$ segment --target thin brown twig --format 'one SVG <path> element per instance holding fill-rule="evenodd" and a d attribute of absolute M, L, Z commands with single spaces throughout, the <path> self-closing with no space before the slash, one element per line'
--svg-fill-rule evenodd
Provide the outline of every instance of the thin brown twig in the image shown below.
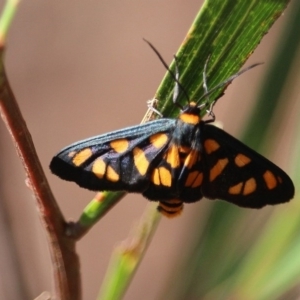
<path fill-rule="evenodd" d="M 79 261 L 75 249 L 75 240 L 70 238 L 65 235 L 65 229 L 66 223 L 62 213 L 53 195 L 46 178 L 36 152 L 32 139 L 10 86 L 5 73 L 3 62 L 3 49 L 0 49 L 0 114 L 9 132 L 14 143 L 19 157 L 24 167 L 26 174 L 28 183 L 35 197 L 41 219 L 47 236 L 53 267 L 56 299 L 67 300 L 81 300 L 81 290 L 79 266 Z"/>

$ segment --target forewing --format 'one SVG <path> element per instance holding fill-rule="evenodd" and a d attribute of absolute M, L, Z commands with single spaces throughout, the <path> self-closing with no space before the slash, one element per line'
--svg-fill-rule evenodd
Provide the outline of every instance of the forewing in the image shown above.
<path fill-rule="evenodd" d="M 203 195 L 208 198 L 215 199 L 222 199 L 233 203 L 243 207 L 258 208 L 262 207 L 268 204 L 276 204 L 286 202 L 293 198 L 294 194 L 294 186 L 290 178 L 284 171 L 268 160 L 236 139 L 217 127 L 205 124 L 203 127 L 203 160 L 205 172 L 202 188 Z"/>
<path fill-rule="evenodd" d="M 172 119 L 161 119 L 155 121 L 94 137 L 78 142 L 67 147 L 60 151 L 52 160 L 50 164 L 51 171 L 62 179 L 75 182 L 80 186 L 88 189 L 98 191 L 107 190 L 116 191 L 123 190 L 131 192 L 141 192 L 146 188 L 149 183 L 149 177 L 154 165 L 160 160 L 164 150 L 168 144 L 176 121 Z"/>

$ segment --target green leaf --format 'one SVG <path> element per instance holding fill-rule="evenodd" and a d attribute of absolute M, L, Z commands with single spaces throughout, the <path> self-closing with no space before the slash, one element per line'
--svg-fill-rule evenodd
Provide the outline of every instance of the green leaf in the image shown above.
<path fill-rule="evenodd" d="M 140 222 L 135 226 L 133 234 L 125 241 L 116 247 L 110 261 L 107 273 L 98 296 L 97 300 L 116 300 L 121 299 L 128 287 L 143 256 L 149 244 L 157 226 L 161 216 L 156 209 L 156 205 L 154 203 L 150 203 Z"/>
<path fill-rule="evenodd" d="M 182 85 L 188 93 L 189 99 L 186 98 L 183 92 L 180 96 L 180 102 L 183 106 L 190 99 L 197 101 L 204 93 L 202 85 L 203 83 L 203 70 L 206 61 L 210 56 L 207 73 L 207 78 L 209 90 L 225 80 L 238 71 L 252 53 L 272 25 L 282 12 L 287 5 L 289 1 L 285 0 L 278 1 L 254 0 L 247 1 L 241 0 L 207 0 L 199 12 L 186 37 L 176 55 L 179 61 L 180 81 Z M 167 72 L 165 77 L 155 95 L 155 98 L 159 100 L 158 109 L 164 116 L 172 116 L 176 117 L 178 113 L 178 109 L 172 102 L 174 83 L 172 76 Z M 221 88 L 210 96 L 210 102 L 217 98 L 225 88 Z M 170 68 L 174 71 L 174 60 Z"/>
<path fill-rule="evenodd" d="M 7 0 L 5 4 L 4 8 L 0 17 L 0 45 L 2 48 L 5 44 L 5 40 L 9 29 L 11 25 L 17 9 L 17 6 L 19 2 L 18 0 Z"/>

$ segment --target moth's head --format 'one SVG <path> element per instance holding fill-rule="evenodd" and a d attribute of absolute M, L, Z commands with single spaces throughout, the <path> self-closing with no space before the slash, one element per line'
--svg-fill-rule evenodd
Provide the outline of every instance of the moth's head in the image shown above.
<path fill-rule="evenodd" d="M 195 102 L 190 102 L 190 103 L 183 107 L 182 109 L 182 113 L 187 113 L 193 115 L 199 115 L 201 110 L 201 107 Z"/>

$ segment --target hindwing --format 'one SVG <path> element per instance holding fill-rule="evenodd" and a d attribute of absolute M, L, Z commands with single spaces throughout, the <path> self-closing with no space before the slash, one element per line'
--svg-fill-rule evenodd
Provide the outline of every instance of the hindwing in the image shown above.
<path fill-rule="evenodd" d="M 286 202 L 293 198 L 294 192 L 294 187 L 292 181 L 286 173 L 274 164 L 227 133 L 220 129 L 214 126 L 205 124 L 202 128 L 203 134 L 203 161 L 205 172 L 204 181 L 202 187 L 203 195 L 208 198 L 215 199 L 222 199 L 243 207 L 256 208 L 260 208 L 268 204 L 276 204 Z"/>

